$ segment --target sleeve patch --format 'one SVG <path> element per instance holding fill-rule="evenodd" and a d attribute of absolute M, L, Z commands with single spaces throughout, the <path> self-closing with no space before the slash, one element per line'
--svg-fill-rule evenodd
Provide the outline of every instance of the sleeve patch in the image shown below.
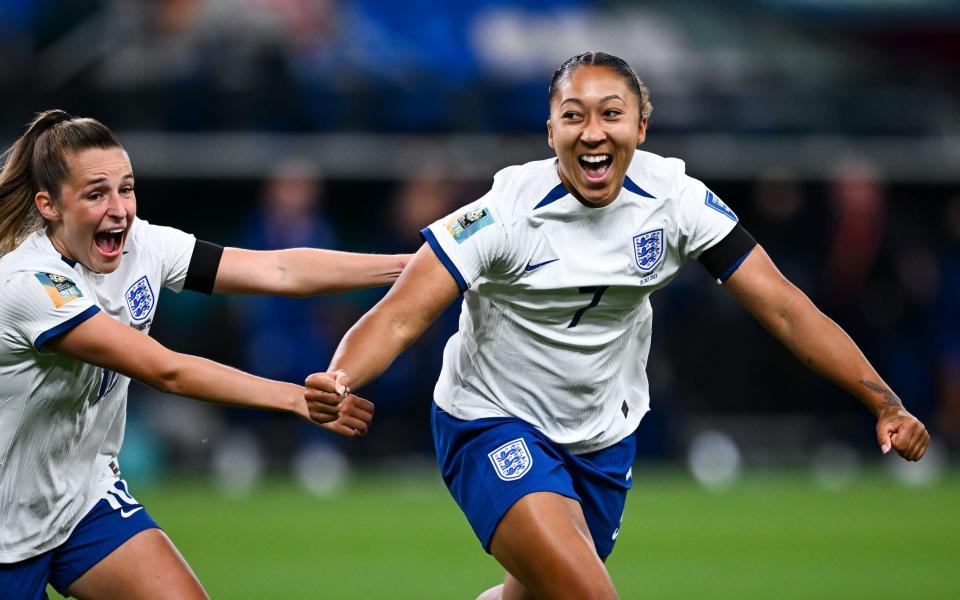
<path fill-rule="evenodd" d="M 34 275 L 41 284 L 56 308 L 58 308 L 72 301 L 77 298 L 83 297 L 83 294 L 73 281 L 61 275 L 57 274 L 37 272 Z"/>
<path fill-rule="evenodd" d="M 462 243 L 483 228 L 495 222 L 494 216 L 484 207 L 481 207 L 450 218 L 446 223 L 446 227 L 448 231 L 458 243 Z"/>
<path fill-rule="evenodd" d="M 727 217 L 736 222 L 738 221 L 736 214 L 720 199 L 707 188 L 705 201 L 706 205 Z"/>

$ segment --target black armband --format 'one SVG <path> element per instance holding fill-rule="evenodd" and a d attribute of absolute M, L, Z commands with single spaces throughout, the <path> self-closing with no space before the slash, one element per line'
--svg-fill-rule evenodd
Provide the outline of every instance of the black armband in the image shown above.
<path fill-rule="evenodd" d="M 757 244 L 755 240 L 739 222 L 733 229 L 719 242 L 702 253 L 698 260 L 716 280 L 722 283 L 733 274 Z"/>
<path fill-rule="evenodd" d="M 183 288 L 211 295 L 213 289 L 224 248 L 216 244 L 197 239 L 193 251 Z"/>

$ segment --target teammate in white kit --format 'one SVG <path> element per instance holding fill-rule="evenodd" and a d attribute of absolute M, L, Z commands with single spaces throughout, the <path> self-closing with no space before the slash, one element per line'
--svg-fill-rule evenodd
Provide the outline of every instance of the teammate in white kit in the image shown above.
<path fill-rule="evenodd" d="M 79 598 L 206 598 L 204 590 L 169 539 L 130 494 L 116 464 L 124 430 L 128 384 L 132 377 L 163 391 L 218 403 L 287 411 L 347 437 L 363 435 L 372 417 L 373 404 L 357 397 L 306 406 L 303 387 L 256 377 L 202 358 L 172 352 L 147 336 L 161 289 L 304 295 L 389 284 L 399 273 L 408 257 L 352 254 L 309 249 L 258 252 L 215 246 L 175 229 L 153 225 L 137 218 L 134 179 L 128 156 L 112 133 L 96 120 L 74 118 L 59 110 L 41 113 L 6 154 L 0 178 L 0 485 L 0 596 L 1 600 L 46 598 L 46 585 Z"/>
<path fill-rule="evenodd" d="M 422 231 L 426 242 L 388 295 L 351 329 L 341 343 L 330 366 L 341 374 L 316 374 L 307 379 L 308 401 L 329 401 L 331 395 L 360 387 L 381 373 L 459 293 L 464 295 L 459 330 L 448 342 L 434 399 L 433 430 L 442 476 L 484 546 L 507 570 L 504 584 L 483 593 L 482 598 L 616 598 L 616 592 L 603 563 L 617 536 L 635 455 L 634 431 L 650 404 L 645 370 L 651 335 L 650 293 L 669 283 L 684 263 L 695 258 L 804 363 L 861 399 L 878 417 L 877 434 L 884 453 L 892 447 L 907 459 L 918 460 L 930 440 L 923 425 L 908 413 L 845 333 L 784 278 L 729 208 L 702 183 L 684 174 L 684 162 L 635 150 L 644 140 L 651 108 L 648 91 L 623 60 L 603 53 L 585 53 L 562 64 L 551 81 L 548 140 L 557 158 L 504 169 L 497 174 L 489 194 Z"/>

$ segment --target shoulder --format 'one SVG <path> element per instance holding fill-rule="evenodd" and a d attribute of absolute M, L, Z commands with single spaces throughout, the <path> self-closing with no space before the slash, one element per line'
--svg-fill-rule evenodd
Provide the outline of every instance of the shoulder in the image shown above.
<path fill-rule="evenodd" d="M 174 227 L 155 225 L 146 220 L 135 217 L 128 240 L 128 246 L 131 250 L 135 250 L 149 254 L 164 255 L 168 254 L 171 250 L 184 246 L 191 248 L 195 240 L 194 236 Z"/>
<path fill-rule="evenodd" d="M 660 199 L 678 198 L 683 192 L 689 178 L 685 172 L 685 164 L 683 160 L 671 157 L 665 157 L 645 151 L 637 150 L 631 163 L 627 170 L 627 177 L 644 191 L 653 196 Z"/>
<path fill-rule="evenodd" d="M 58 256 L 49 255 L 38 249 L 24 248 L 22 246 L 0 259 L 0 314 L 20 314 L 24 310 L 31 310 L 47 299 L 51 299 L 55 308 L 76 298 L 85 296 L 81 289 L 83 284 L 75 270 Z"/>
<path fill-rule="evenodd" d="M 527 217 L 539 203 L 554 193 L 558 193 L 558 185 L 565 196 L 566 192 L 563 188 L 556 170 L 555 159 L 551 158 L 503 168 L 495 175 L 493 185 L 487 197 L 493 211 L 507 224 Z"/>
<path fill-rule="evenodd" d="M 23 277 L 28 277 L 35 273 L 41 272 L 76 278 L 76 274 L 70 265 L 64 262 L 58 253 L 45 251 L 35 238 L 35 233 L 15 249 L 0 258 L 0 280 L 5 284 L 14 280 L 21 281 Z"/>

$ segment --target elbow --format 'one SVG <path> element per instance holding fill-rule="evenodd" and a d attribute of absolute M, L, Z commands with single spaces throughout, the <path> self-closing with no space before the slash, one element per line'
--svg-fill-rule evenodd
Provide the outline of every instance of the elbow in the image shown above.
<path fill-rule="evenodd" d="M 153 364 L 151 369 L 142 377 L 142 382 L 159 391 L 165 393 L 182 395 L 182 369 L 176 353 L 170 352 L 170 356 Z"/>

